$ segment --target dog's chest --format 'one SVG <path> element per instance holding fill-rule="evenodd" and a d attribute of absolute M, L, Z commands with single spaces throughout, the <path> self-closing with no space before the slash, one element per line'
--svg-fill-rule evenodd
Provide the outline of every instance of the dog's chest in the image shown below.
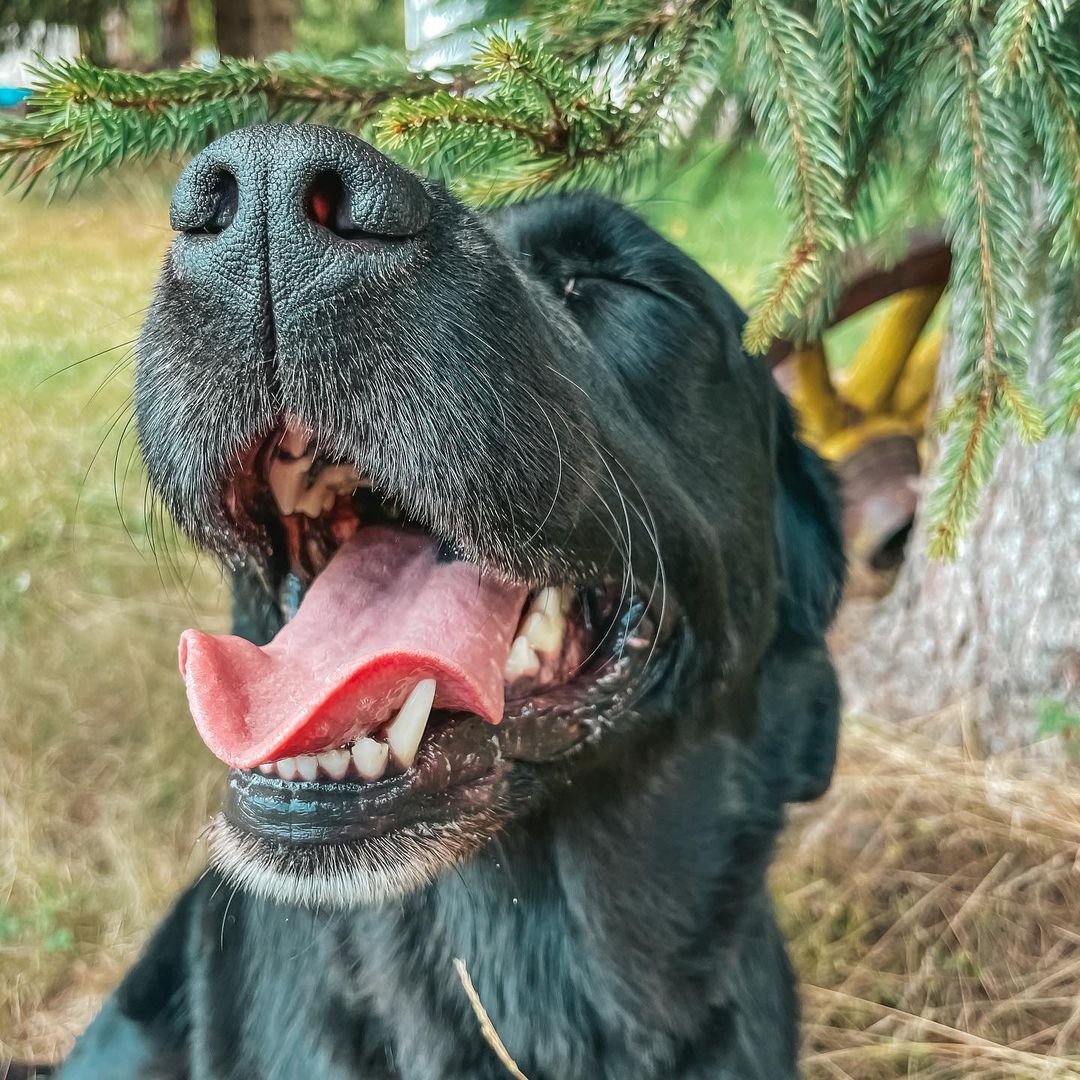
<path fill-rule="evenodd" d="M 386 1057 L 401 1080 L 505 1079 L 507 1072 L 482 1034 L 479 1006 L 525 1073 L 539 1080 L 552 1074 L 546 1063 L 560 1062 L 559 1077 L 602 1077 L 608 1075 L 596 1059 L 596 1017 L 580 943 L 572 932 L 558 896 L 537 887 L 487 889 L 483 875 L 469 875 L 433 892 L 395 917 L 360 920 L 360 926 L 343 941 L 337 955 L 344 991 L 356 1013 L 370 1017 L 372 1037 L 384 1043 Z"/>
<path fill-rule="evenodd" d="M 205 958 L 219 975 L 228 967 L 230 990 L 213 1004 L 211 1025 L 221 1036 L 217 1052 L 243 1062 L 242 1072 L 267 1078 L 290 1077 L 298 1059 L 308 1062 L 304 1075 L 323 1080 L 505 1080 L 507 1073 L 488 1041 L 454 960 L 460 960 L 491 1024 L 529 1080 L 631 1078 L 655 1074 L 639 1070 L 656 1050 L 637 1044 L 640 1020 L 615 1005 L 609 972 L 597 970 L 568 917 L 560 895 L 540 882 L 521 882 L 521 888 L 494 887 L 484 874 L 467 874 L 394 910 L 330 919 L 310 913 L 260 908 L 241 916 L 233 946 Z M 227 981 L 215 976 L 208 981 L 220 988 Z"/>

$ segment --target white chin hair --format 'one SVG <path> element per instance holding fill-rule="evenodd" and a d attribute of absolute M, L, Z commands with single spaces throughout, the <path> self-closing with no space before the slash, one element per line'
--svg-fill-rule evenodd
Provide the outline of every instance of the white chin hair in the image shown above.
<path fill-rule="evenodd" d="M 430 883 L 440 873 L 473 854 L 499 830 L 493 813 L 466 814 L 452 823 L 411 825 L 388 835 L 337 844 L 283 846 L 243 831 L 219 814 L 211 824 L 208 837 L 210 863 L 230 884 L 258 897 L 279 904 L 318 908 L 349 908 L 374 906 L 399 898 Z"/>

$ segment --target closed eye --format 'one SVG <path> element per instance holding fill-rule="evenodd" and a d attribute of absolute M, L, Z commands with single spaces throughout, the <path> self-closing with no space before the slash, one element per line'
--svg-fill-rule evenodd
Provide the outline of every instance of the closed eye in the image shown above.
<path fill-rule="evenodd" d="M 564 298 L 568 299 L 574 296 L 580 295 L 579 286 L 592 282 L 598 282 L 632 289 L 649 294 L 663 300 L 670 300 L 675 299 L 663 289 L 648 283 L 613 274 L 606 274 L 598 272 L 573 274 L 566 280 L 563 291 Z"/>

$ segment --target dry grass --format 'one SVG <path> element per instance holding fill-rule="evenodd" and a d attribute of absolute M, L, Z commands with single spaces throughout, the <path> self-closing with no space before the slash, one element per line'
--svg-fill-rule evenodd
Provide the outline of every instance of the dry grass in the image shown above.
<path fill-rule="evenodd" d="M 123 418 L 130 382 L 121 347 L 41 382 L 59 369 L 132 339 L 165 243 L 163 186 L 152 178 L 122 181 L 96 194 L 50 208 L 0 197 L 0 616 L 0 994 L 0 1051 L 46 1059 L 63 1052 L 125 968 L 170 900 L 202 865 L 198 836 L 216 800 L 220 779 L 186 714 L 173 651 L 182 627 L 220 624 L 223 595 L 215 573 L 181 553 L 176 567 L 152 556 L 137 466 L 114 497 L 114 461 L 123 480 L 130 441 L 118 447 L 119 428 L 97 449 L 114 414 Z M 1064 766 L 1005 759 L 979 763 L 911 729 L 848 724 L 841 775 L 826 800 L 798 812 L 773 881 L 805 985 L 806 1073 L 811 1077 L 1080 1077 L 1080 1004 L 1080 880 L 1075 869 L 1080 835 L 1080 785 Z M 710 211 L 709 236 L 747 236 L 746 259 L 712 264 L 745 295 L 772 242 L 750 243 L 748 220 L 768 215 L 760 184 L 748 177 L 744 221 L 727 206 Z M 686 206 L 673 202 L 666 211 L 672 233 L 685 229 Z"/>
<path fill-rule="evenodd" d="M 1077 775 L 1060 753 L 977 760 L 912 726 L 879 725 L 848 721 L 841 767 L 831 791 L 820 804 L 800 810 L 786 838 L 773 881 L 791 948 L 804 983 L 804 1066 L 807 1077 L 872 1079 L 901 1076 L 994 1078 L 1080 1077 L 1080 795 Z"/>

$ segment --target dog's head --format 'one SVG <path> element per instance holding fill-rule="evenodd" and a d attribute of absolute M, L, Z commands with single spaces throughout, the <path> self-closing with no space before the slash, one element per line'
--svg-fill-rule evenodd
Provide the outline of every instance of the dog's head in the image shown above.
<path fill-rule="evenodd" d="M 265 126 L 228 134 L 197 156 L 178 181 L 171 214 L 176 231 L 139 344 L 135 399 L 139 435 L 152 483 L 184 530 L 234 569 L 237 638 L 185 633 L 180 656 L 193 713 L 206 744 L 231 767 L 226 809 L 213 834 L 214 858 L 237 881 L 287 901 L 344 904 L 382 899 L 429 879 L 524 814 L 558 804 L 570 781 L 606 767 L 646 780 L 669 748 L 722 729 L 750 739 L 766 682 L 785 684 L 778 650 L 831 691 L 831 667 L 814 662 L 837 599 L 842 563 L 830 486 L 816 459 L 796 443 L 789 415 L 766 370 L 740 350 L 740 310 L 700 268 L 626 210 L 594 196 L 554 197 L 482 217 L 343 132 L 307 126 Z M 778 732 L 802 767 L 825 747 L 827 761 L 809 770 L 827 778 L 834 734 L 809 718 Z"/>

